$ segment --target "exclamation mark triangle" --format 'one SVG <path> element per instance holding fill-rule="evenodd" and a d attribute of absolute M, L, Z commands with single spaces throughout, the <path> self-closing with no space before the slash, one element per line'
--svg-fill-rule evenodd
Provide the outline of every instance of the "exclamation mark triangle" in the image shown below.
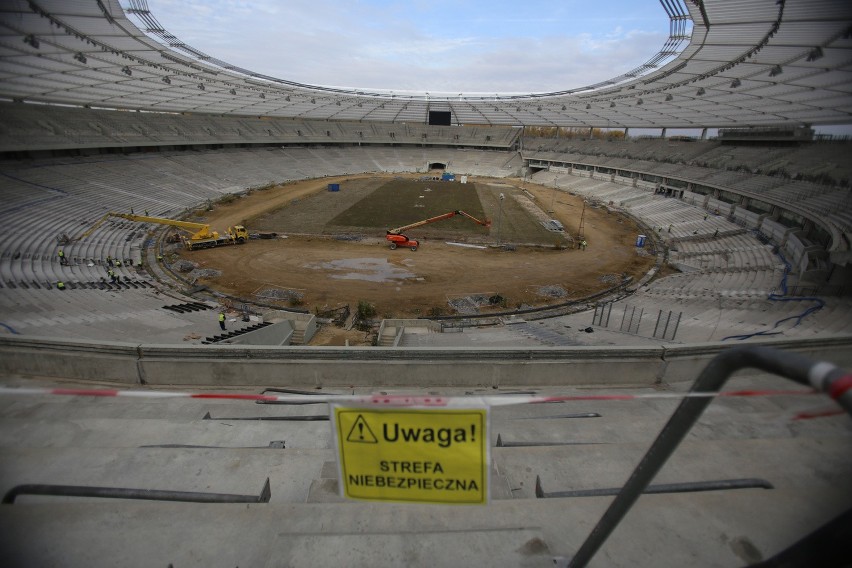
<path fill-rule="evenodd" d="M 359 414 L 355 422 L 346 439 L 347 442 L 354 443 L 366 443 L 375 444 L 379 442 L 376 437 L 365 420 L 362 415 Z"/>

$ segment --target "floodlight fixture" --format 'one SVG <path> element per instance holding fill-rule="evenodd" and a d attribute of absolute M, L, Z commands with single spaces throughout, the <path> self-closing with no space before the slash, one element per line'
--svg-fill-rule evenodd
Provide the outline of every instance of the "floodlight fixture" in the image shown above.
<path fill-rule="evenodd" d="M 86 64 L 87 60 L 87 58 L 81 53 L 79 52 L 74 55 L 74 59 L 82 63 L 82 64 Z"/>
<path fill-rule="evenodd" d="M 770 70 L 769 75 L 770 77 L 774 77 L 783 73 L 783 71 L 780 65 L 776 65 Z"/>
<path fill-rule="evenodd" d="M 28 34 L 28 35 L 24 37 L 23 42 L 30 45 L 35 49 L 39 49 L 40 44 L 38 40 L 34 35 L 35 34 Z"/>
<path fill-rule="evenodd" d="M 132 75 L 132 71 L 131 70 L 128 66 L 124 66 L 120 71 L 128 76 L 130 76 Z"/>

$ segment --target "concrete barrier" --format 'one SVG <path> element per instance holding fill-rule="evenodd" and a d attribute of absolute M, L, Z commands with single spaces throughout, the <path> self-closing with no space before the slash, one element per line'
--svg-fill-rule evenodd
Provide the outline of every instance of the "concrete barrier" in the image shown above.
<path fill-rule="evenodd" d="M 221 344 L 240 345 L 253 345 L 276 346 L 289 345 L 294 332 L 293 321 L 286 320 L 281 322 L 266 326 L 251 332 L 236 336 L 222 341 Z"/>
<path fill-rule="evenodd" d="M 90 381 L 101 381 L 125 384 L 139 384 L 139 371 L 137 364 L 139 357 L 139 345 L 130 343 L 108 342 L 100 342 L 85 340 L 57 340 L 20 336 L 0 337 L 0 373 L 55 378 L 65 378 Z"/>
<path fill-rule="evenodd" d="M 744 344 L 738 340 L 727 342 L 703 343 L 684 345 L 666 345 L 664 354 L 665 368 L 662 374 L 666 382 L 677 382 L 694 380 L 707 363 L 723 349 Z M 838 336 L 816 339 L 798 339 L 751 341 L 747 344 L 758 344 L 797 353 L 814 359 L 827 361 L 847 369 L 852 368 L 852 336 Z M 759 371 L 746 369 L 738 372 L 737 376 L 751 376 L 763 373 Z"/>
<path fill-rule="evenodd" d="M 573 385 L 594 383 L 619 385 L 652 384 L 657 381 L 663 348 L 574 347 L 508 350 L 504 349 L 358 348 L 320 347 L 311 348 L 285 347 L 274 349 L 250 346 L 189 348 L 180 346 L 141 346 L 140 368 L 145 375 L 140 379 L 149 385 L 170 385 L 346 387 L 420 387 L 425 386 L 498 387 L 504 385 Z"/>
<path fill-rule="evenodd" d="M 490 387 L 599 385 L 604 386 L 651 385 L 661 382 L 692 381 L 711 358 L 724 349 L 741 343 L 713 343 L 648 347 L 548 347 L 524 349 L 310 347 L 144 345 L 87 341 L 63 341 L 23 337 L 2 337 L 0 341 L 0 373 L 75 380 L 178 387 L 248 387 L 275 386 L 348 388 L 415 387 Z M 797 352 L 848 368 L 852 366 L 852 335 L 819 339 L 771 340 L 752 342 Z"/>

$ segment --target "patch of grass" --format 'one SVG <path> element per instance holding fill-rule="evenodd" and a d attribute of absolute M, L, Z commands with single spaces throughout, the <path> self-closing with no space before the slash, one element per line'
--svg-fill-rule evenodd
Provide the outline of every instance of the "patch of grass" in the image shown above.
<path fill-rule="evenodd" d="M 438 306 L 434 306 L 429 309 L 428 314 L 428 315 L 433 317 L 440 316 L 444 315 L 445 311 L 443 307 Z"/>
<path fill-rule="evenodd" d="M 372 304 L 365 300 L 359 300 L 357 310 L 358 318 L 362 320 L 371 318 L 375 316 L 377 312 L 376 307 Z"/>
<path fill-rule="evenodd" d="M 329 222 L 329 226 L 360 227 L 374 229 L 387 229 L 403 226 L 456 210 L 462 210 L 479 219 L 485 219 L 485 213 L 474 184 L 463 184 L 455 182 L 421 181 L 406 179 L 394 179 L 384 184 L 369 195 L 335 217 Z M 453 231 L 477 234 L 488 234 L 488 228 L 476 224 L 465 218 L 458 216 L 440 222 L 440 226 L 436 225 L 429 228 L 446 232 Z"/>

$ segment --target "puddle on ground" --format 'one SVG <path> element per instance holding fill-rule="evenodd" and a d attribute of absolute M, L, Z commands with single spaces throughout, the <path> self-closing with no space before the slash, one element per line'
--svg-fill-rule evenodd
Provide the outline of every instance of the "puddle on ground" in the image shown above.
<path fill-rule="evenodd" d="M 349 280 L 360 280 L 374 282 L 391 282 L 415 278 L 415 273 L 391 264 L 384 258 L 354 258 L 352 259 L 340 259 L 327 262 L 310 263 L 303 265 L 310 269 L 331 271 L 330 277 L 334 279 Z"/>

